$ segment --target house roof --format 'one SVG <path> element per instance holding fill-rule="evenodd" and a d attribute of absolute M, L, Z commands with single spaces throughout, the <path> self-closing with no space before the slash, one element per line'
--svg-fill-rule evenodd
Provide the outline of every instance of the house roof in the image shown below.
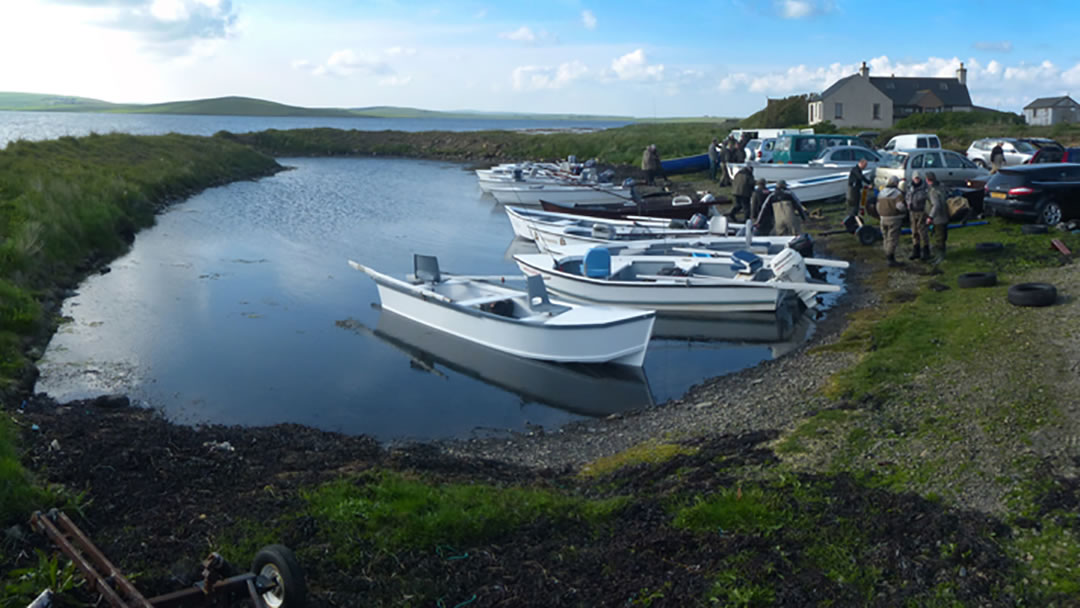
<path fill-rule="evenodd" d="M 845 85 L 849 81 L 853 78 L 858 77 L 858 74 L 854 74 L 839 80 L 822 92 L 821 97 L 825 98 L 830 96 Z"/>
<path fill-rule="evenodd" d="M 1038 98 L 1033 101 L 1023 108 L 1026 109 L 1047 108 L 1059 105 L 1063 101 L 1068 100 L 1072 106 L 1080 105 L 1070 97 L 1066 95 L 1065 96 Z"/>
<path fill-rule="evenodd" d="M 932 91 L 945 107 L 965 106 L 969 108 L 972 104 L 967 87 L 955 78 L 901 77 L 869 77 L 870 82 L 892 100 L 896 106 L 916 105 L 915 101 L 925 96 L 925 91 Z"/>

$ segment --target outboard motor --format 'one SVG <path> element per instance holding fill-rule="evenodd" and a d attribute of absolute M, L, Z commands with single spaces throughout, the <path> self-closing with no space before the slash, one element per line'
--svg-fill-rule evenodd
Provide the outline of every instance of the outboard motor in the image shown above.
<path fill-rule="evenodd" d="M 789 247 L 785 249 L 771 259 L 769 265 L 774 275 L 774 281 L 787 281 L 801 283 L 807 282 L 807 270 L 802 256 L 795 250 Z M 808 308 L 814 308 L 817 302 L 816 298 L 818 292 L 812 289 L 803 289 L 795 292 Z"/>
<path fill-rule="evenodd" d="M 796 251 L 804 258 L 813 257 L 814 253 L 814 243 L 812 238 L 809 234 L 805 233 L 789 241 L 787 246 Z"/>
<path fill-rule="evenodd" d="M 699 213 L 695 213 L 690 219 L 688 223 L 688 227 L 692 229 L 702 229 L 706 228 L 709 224 L 709 219 L 703 214 Z"/>
<path fill-rule="evenodd" d="M 612 182 L 616 172 L 612 169 L 606 169 L 599 174 L 599 181 L 604 182 Z"/>
<path fill-rule="evenodd" d="M 627 187 L 627 188 L 631 187 L 635 185 L 635 180 L 632 178 L 628 177 L 623 180 L 622 185 L 623 187 Z"/>
<path fill-rule="evenodd" d="M 514 181 L 518 181 L 519 182 L 524 181 L 523 176 L 523 172 L 521 168 L 515 168 L 513 171 L 513 177 Z"/>
<path fill-rule="evenodd" d="M 585 160 L 584 166 L 587 168 L 591 168 L 595 166 L 596 164 L 596 159 L 594 158 L 586 161 Z"/>

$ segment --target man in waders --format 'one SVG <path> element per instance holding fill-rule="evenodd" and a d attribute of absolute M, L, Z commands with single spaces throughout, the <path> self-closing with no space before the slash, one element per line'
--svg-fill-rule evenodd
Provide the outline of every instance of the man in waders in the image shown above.
<path fill-rule="evenodd" d="M 926 207 L 928 196 L 928 189 L 919 172 L 915 171 L 905 190 L 905 197 L 908 210 L 912 235 L 912 243 L 913 249 L 909 259 L 913 260 L 922 259 L 929 262 L 930 257 L 929 229 L 926 220 Z"/>
<path fill-rule="evenodd" d="M 860 159 L 857 164 L 851 170 L 849 174 L 846 195 L 846 201 L 848 209 L 848 216 L 853 217 L 858 216 L 861 204 L 862 190 L 864 186 L 872 185 L 872 182 L 865 176 L 864 171 L 868 165 L 866 159 Z"/>
<path fill-rule="evenodd" d="M 750 206 L 750 198 L 753 193 L 754 187 L 754 183 L 753 168 L 749 165 L 743 165 L 734 176 L 732 188 L 734 203 L 732 208 L 728 217 L 733 221 L 737 221 L 737 217 L 740 211 L 744 214 L 744 220 L 752 218 L 752 212 Z"/>
<path fill-rule="evenodd" d="M 787 189 L 786 180 L 778 180 L 772 194 L 765 200 L 761 213 L 755 221 L 755 226 L 760 225 L 763 215 L 770 209 L 774 220 L 773 234 L 780 236 L 788 235 L 795 236 L 802 234 L 802 221 L 807 218 L 808 214 L 806 210 L 794 193 Z"/>
<path fill-rule="evenodd" d="M 938 264 L 944 260 L 945 256 L 949 216 L 947 201 L 947 194 L 942 184 L 938 181 L 934 172 L 927 172 L 926 177 L 928 188 L 929 216 L 925 223 L 933 223 L 933 243 L 935 255 L 933 263 Z"/>
<path fill-rule="evenodd" d="M 751 196 L 750 207 L 750 214 L 747 219 L 755 219 L 758 223 L 757 227 L 758 234 L 765 235 L 770 235 L 773 224 L 771 213 L 763 213 L 764 205 L 765 200 L 769 197 L 770 193 L 766 186 L 766 180 L 760 178 L 756 180 L 756 186 Z"/>
<path fill-rule="evenodd" d="M 902 265 L 895 258 L 895 252 L 899 241 L 900 233 L 906 209 L 904 201 L 904 194 L 898 189 L 899 179 L 895 176 L 889 178 L 886 186 L 878 193 L 876 207 L 879 218 L 884 241 L 884 250 L 889 267 L 894 267 Z"/>

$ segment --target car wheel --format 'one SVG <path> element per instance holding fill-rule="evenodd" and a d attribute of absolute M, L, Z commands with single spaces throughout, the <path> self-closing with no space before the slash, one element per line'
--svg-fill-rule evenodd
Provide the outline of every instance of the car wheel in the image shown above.
<path fill-rule="evenodd" d="M 989 167 L 987 163 L 981 159 L 975 159 L 973 162 L 979 167 L 983 169 L 988 169 Z"/>
<path fill-rule="evenodd" d="M 1037 219 L 1040 223 L 1048 225 L 1056 225 L 1062 221 L 1062 212 L 1061 208 L 1056 201 L 1048 200 L 1040 208 L 1037 215 Z"/>
<path fill-rule="evenodd" d="M 996 273 L 990 272 L 971 272 L 960 274 L 957 278 L 958 287 L 963 288 L 990 287 L 997 284 L 997 280 Z"/>
<path fill-rule="evenodd" d="M 1057 298 L 1057 291 L 1054 285 L 1046 283 L 1021 283 L 1010 287 L 1007 296 L 1009 302 L 1014 305 L 1019 306 L 1039 307 L 1053 304 Z"/>

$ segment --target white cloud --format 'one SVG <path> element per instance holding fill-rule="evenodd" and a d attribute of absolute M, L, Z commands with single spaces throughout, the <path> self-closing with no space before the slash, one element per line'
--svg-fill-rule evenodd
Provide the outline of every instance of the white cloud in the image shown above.
<path fill-rule="evenodd" d="M 90 0 L 50 0 L 54 5 L 80 7 L 95 15 L 92 21 L 109 28 L 135 33 L 150 50 L 166 55 L 181 56 L 188 54 L 200 41 L 230 38 L 235 33 L 238 17 L 231 0 Z M 204 45 L 199 48 L 204 53 L 208 47 Z"/>
<path fill-rule="evenodd" d="M 313 74 L 319 76 L 326 75 L 342 77 L 348 77 L 358 74 L 369 75 L 390 76 L 394 75 L 394 70 L 382 59 L 377 55 L 366 53 L 358 53 L 350 49 L 342 49 L 332 53 L 325 63 L 317 66 L 312 70 Z M 294 65 L 298 62 L 294 61 Z"/>
<path fill-rule="evenodd" d="M 985 51 L 1000 52 L 1007 53 L 1013 50 L 1012 41 L 1004 40 L 1002 41 L 978 41 L 973 44 L 974 48 L 978 50 Z"/>
<path fill-rule="evenodd" d="M 664 64 L 649 65 L 644 50 L 639 48 L 634 51 L 617 58 L 611 63 L 611 69 L 619 80 L 659 80 L 664 77 Z"/>
<path fill-rule="evenodd" d="M 560 89 L 584 77 L 589 71 L 586 65 L 580 61 L 575 60 L 563 63 L 556 67 L 546 66 L 520 66 L 514 69 L 511 75 L 513 89 L 517 91 L 526 91 L 548 89 Z"/>
<path fill-rule="evenodd" d="M 833 12 L 836 6 L 832 0 L 773 0 L 773 10 L 780 16 L 785 19 L 804 19 Z"/>
<path fill-rule="evenodd" d="M 395 75 L 386 77 L 379 80 L 379 85 L 397 87 L 404 86 L 410 83 L 413 77 L 409 76 L 400 76 Z"/>
<path fill-rule="evenodd" d="M 416 49 L 407 47 L 393 46 L 395 47 L 390 47 L 384 50 L 384 54 L 389 57 L 401 56 L 410 57 L 416 54 Z"/>
<path fill-rule="evenodd" d="M 511 32 L 504 32 L 499 34 L 500 38 L 514 41 L 527 42 L 534 42 L 537 40 L 537 36 L 528 26 L 523 26 L 516 30 Z"/>
<path fill-rule="evenodd" d="M 597 25 L 597 19 L 594 13 L 590 10 L 584 10 L 581 15 L 583 24 L 586 29 L 590 30 L 594 30 Z"/>

